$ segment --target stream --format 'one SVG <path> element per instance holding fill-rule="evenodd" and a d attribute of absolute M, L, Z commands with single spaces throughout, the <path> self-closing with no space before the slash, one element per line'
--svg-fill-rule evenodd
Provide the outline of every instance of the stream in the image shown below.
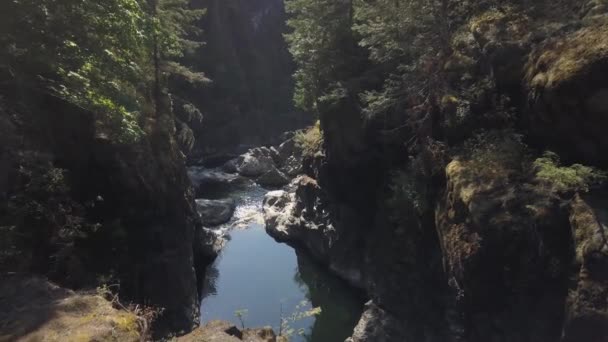
<path fill-rule="evenodd" d="M 362 312 L 364 298 L 361 294 L 311 260 L 305 253 L 297 251 L 287 245 L 278 243 L 265 232 L 262 214 L 262 203 L 266 190 L 252 182 L 245 182 L 230 189 L 220 189 L 206 198 L 234 198 L 237 204 L 235 214 L 229 223 L 209 229 L 226 239 L 226 244 L 216 261 L 208 267 L 206 280 L 203 285 L 201 307 L 201 324 L 216 320 L 230 321 L 238 326 L 253 327 L 270 326 L 279 334 L 281 317 L 289 321 L 281 330 L 293 330 L 290 341 L 325 342 L 342 342 L 350 336 Z M 300 316 L 314 307 L 321 307 L 321 314 L 292 320 L 288 317 Z M 236 312 L 241 312 L 241 318 L 237 317 Z M 205 172 L 200 169 L 189 172 Z"/>

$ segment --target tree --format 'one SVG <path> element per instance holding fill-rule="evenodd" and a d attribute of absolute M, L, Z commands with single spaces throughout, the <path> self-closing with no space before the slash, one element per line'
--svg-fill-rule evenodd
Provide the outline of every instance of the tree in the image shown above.
<path fill-rule="evenodd" d="M 437 78 L 427 72 L 440 63 L 441 54 L 446 55 L 449 51 L 449 31 L 447 13 L 448 0 L 287 0 L 286 5 L 291 17 L 288 23 L 292 30 L 286 37 L 298 68 L 294 75 L 296 82 L 295 102 L 302 108 L 311 111 L 317 111 L 318 102 L 344 93 L 360 92 L 363 111 L 370 117 L 385 115 L 390 112 L 401 112 L 406 108 L 421 104 L 428 100 L 429 90 L 438 86 Z M 365 65 L 360 60 L 366 56 L 372 65 Z"/>
<path fill-rule="evenodd" d="M 296 88 L 294 96 L 294 100 L 297 106 L 305 110 L 316 112 L 319 99 L 329 94 L 332 88 L 341 80 L 349 78 L 361 57 L 351 30 L 353 15 L 352 0 L 286 0 L 286 9 L 290 16 L 288 24 L 292 31 L 286 37 L 290 51 L 298 67 L 295 73 Z"/>
<path fill-rule="evenodd" d="M 7 0 L 0 3 L 0 44 L 3 48 L 0 52 L 0 84 L 42 89 L 95 113 L 98 118 L 98 134 L 106 136 L 119 143 L 134 142 L 144 133 L 139 124 L 141 115 L 153 114 L 158 115 L 156 108 L 167 85 L 167 74 L 179 74 L 192 80 L 202 79 L 202 75 L 192 71 L 176 62 L 187 50 L 199 44 L 187 39 L 195 32 L 194 23 L 203 11 L 188 9 L 188 0 L 106 0 L 102 1 L 84 0 Z M 162 107 L 163 112 L 170 112 L 170 108 Z M 149 110 L 150 104 L 154 105 L 155 111 Z M 150 96 L 150 88 L 155 95 Z"/>
<path fill-rule="evenodd" d="M 387 66 L 384 85 L 381 90 L 373 90 L 362 93 L 362 97 L 366 107 L 366 113 L 370 116 L 378 115 L 391 111 L 401 111 L 405 108 L 425 102 L 430 89 L 437 85 L 429 71 L 436 66 L 438 53 L 448 54 L 449 45 L 449 34 L 447 12 L 447 0 L 356 0 L 354 29 L 360 36 L 359 44 L 369 51 L 371 60 L 375 63 Z"/>
<path fill-rule="evenodd" d="M 168 76 L 176 75 L 190 82 L 203 82 L 207 80 L 202 73 L 195 72 L 179 63 L 179 59 L 183 57 L 186 52 L 194 50 L 203 44 L 202 43 L 188 38 L 195 37 L 201 33 L 194 23 L 206 12 L 201 9 L 189 9 L 189 0 L 148 0 L 151 28 L 149 36 L 154 69 L 153 94 L 156 116 L 160 115 L 160 112 L 170 112 L 161 106 L 161 98 L 168 84 Z"/>
<path fill-rule="evenodd" d="M 6 49 L 0 53 L 0 68 L 5 76 L 3 81 L 29 87 L 43 88 L 73 103 L 96 112 L 101 120 L 100 134 L 110 135 L 120 141 L 131 141 L 141 134 L 137 121 L 141 99 L 137 93 L 137 88 L 145 73 L 145 38 L 141 35 L 144 22 L 144 14 L 137 0 L 80 1 L 76 0 L 12 0 L 3 2 L 0 8 L 3 34 L 0 38 L 0 42 Z"/>

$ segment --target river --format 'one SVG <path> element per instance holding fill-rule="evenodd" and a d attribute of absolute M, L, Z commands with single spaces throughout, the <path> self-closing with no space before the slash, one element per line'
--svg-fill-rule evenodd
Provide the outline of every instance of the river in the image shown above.
<path fill-rule="evenodd" d="M 216 319 L 231 321 L 239 326 L 252 327 L 272 326 L 275 332 L 290 330 L 294 331 L 290 341 L 325 342 L 341 342 L 350 335 L 362 312 L 363 302 L 362 295 L 329 273 L 310 259 L 305 253 L 296 251 L 287 245 L 278 243 L 265 233 L 262 216 L 262 202 L 266 190 L 253 183 L 246 182 L 240 186 L 229 191 L 220 192 L 205 197 L 232 197 L 238 202 L 235 214 L 230 223 L 210 229 L 228 240 L 218 259 L 208 268 L 206 280 L 202 290 L 201 313 L 201 324 Z M 314 307 L 321 307 L 321 314 L 292 320 L 289 317 L 300 316 Z M 280 328 L 281 318 L 289 322 Z M 241 313 L 241 318 L 237 317 L 236 312 Z"/>

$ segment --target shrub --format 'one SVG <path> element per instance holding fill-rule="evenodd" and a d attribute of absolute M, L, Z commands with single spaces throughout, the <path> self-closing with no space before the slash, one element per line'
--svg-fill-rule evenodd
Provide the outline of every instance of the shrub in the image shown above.
<path fill-rule="evenodd" d="M 320 127 L 320 123 L 318 120 L 315 125 L 304 131 L 299 132 L 295 135 L 294 139 L 296 146 L 300 147 L 303 151 L 303 156 L 314 156 L 317 152 L 321 151 L 323 143 L 323 136 Z"/>
<path fill-rule="evenodd" d="M 560 166 L 559 156 L 553 152 L 547 151 L 539 158 L 534 161 L 533 164 L 536 179 L 551 185 L 555 191 L 561 192 L 576 191 L 582 191 L 587 192 L 590 188 L 601 184 L 606 180 L 607 176 L 606 172 L 595 168 L 578 164 L 574 164 L 570 166 Z"/>
<path fill-rule="evenodd" d="M 491 131 L 478 134 L 464 143 L 462 154 L 467 161 L 470 169 L 474 176 L 489 179 L 508 178 L 515 175 L 521 175 L 527 163 L 528 157 L 527 147 L 522 141 L 522 136 L 510 130 L 503 130 L 499 131 Z"/>

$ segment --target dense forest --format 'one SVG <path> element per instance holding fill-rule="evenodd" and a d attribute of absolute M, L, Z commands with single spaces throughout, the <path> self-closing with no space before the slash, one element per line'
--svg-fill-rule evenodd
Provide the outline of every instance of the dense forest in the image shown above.
<path fill-rule="evenodd" d="M 608 341 L 608 162 L 604 129 L 608 114 L 608 0 L 3 0 L 0 4 L 0 341 L 162 341 L 455 342 L 604 342 Z"/>

